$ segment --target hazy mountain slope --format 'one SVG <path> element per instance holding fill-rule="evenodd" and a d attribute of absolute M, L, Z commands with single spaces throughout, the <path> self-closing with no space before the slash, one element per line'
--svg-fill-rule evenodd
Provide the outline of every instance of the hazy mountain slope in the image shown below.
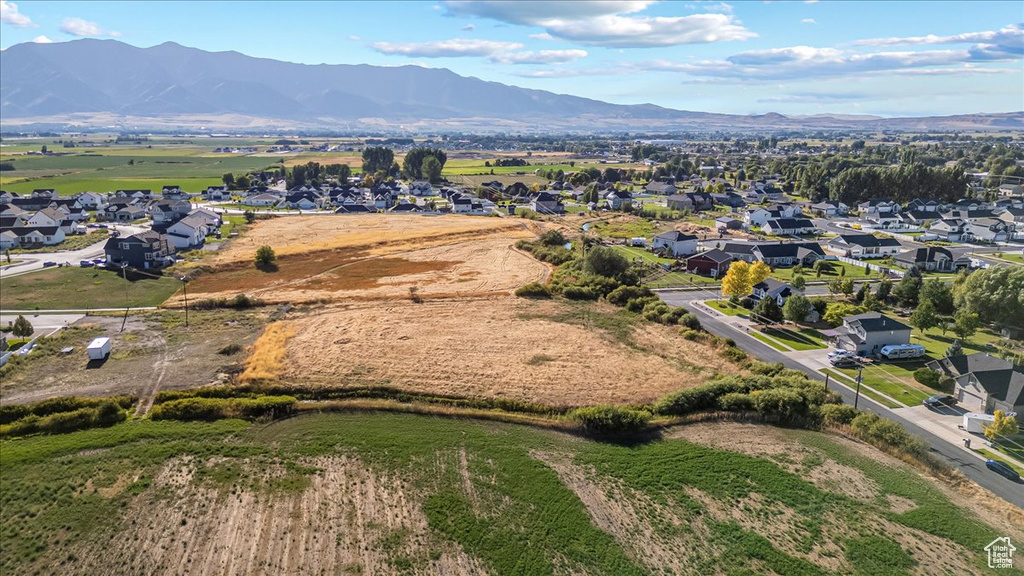
<path fill-rule="evenodd" d="M 650 105 L 615 105 L 591 99 L 517 87 L 458 75 L 448 70 L 414 66 L 384 67 L 365 65 L 305 65 L 251 57 L 235 52 L 209 52 L 169 42 L 149 48 L 139 48 L 114 40 L 83 39 L 71 42 L 48 44 L 23 43 L 0 52 L 0 112 L 5 120 L 26 119 L 37 122 L 110 122 L 110 114 L 139 123 L 159 119 L 225 115 L 240 116 L 297 125 L 343 123 L 373 118 L 375 124 L 443 122 L 450 126 L 471 120 L 474 125 L 485 125 L 488 118 L 507 126 L 539 124 L 553 128 L 698 129 L 900 128 L 923 129 L 942 127 L 1022 127 L 1024 114 L 962 116 L 942 118 L 888 119 L 835 115 L 788 117 L 775 113 L 747 116 L 681 111 Z"/>

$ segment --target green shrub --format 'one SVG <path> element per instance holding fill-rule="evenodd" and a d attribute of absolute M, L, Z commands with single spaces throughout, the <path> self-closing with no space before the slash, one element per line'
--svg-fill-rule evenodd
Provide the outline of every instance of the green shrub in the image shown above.
<path fill-rule="evenodd" d="M 940 373 L 926 367 L 922 367 L 914 371 L 913 376 L 916 381 L 931 388 L 939 388 Z"/>
<path fill-rule="evenodd" d="M 749 360 L 749 355 L 741 349 L 734 347 L 726 347 L 721 351 L 721 355 L 728 360 L 738 363 L 743 363 Z"/>
<path fill-rule="evenodd" d="M 240 398 L 192 397 L 170 400 L 154 406 L 150 414 L 153 420 L 197 420 L 210 421 L 226 418 L 239 418 L 254 420 L 263 417 L 274 418 L 292 414 L 297 399 L 291 396 L 259 396 L 252 398 Z"/>
<path fill-rule="evenodd" d="M 820 407 L 819 413 L 824 423 L 834 425 L 839 424 L 848 425 L 860 412 L 851 406 L 842 404 L 825 404 Z"/>
<path fill-rule="evenodd" d="M 112 403 L 118 407 L 126 409 L 132 406 L 137 399 L 133 396 L 121 396 L 106 398 L 92 398 L 69 396 L 48 399 L 33 404 L 5 405 L 0 405 L 0 424 L 9 424 L 30 415 L 43 416 L 63 412 L 71 412 L 83 408 L 95 408 L 107 403 Z"/>
<path fill-rule="evenodd" d="M 549 246 L 555 246 L 564 247 L 567 241 L 562 232 L 555 230 L 549 230 L 542 234 L 539 241 L 542 245 Z"/>
<path fill-rule="evenodd" d="M 756 361 L 748 368 L 756 374 L 760 374 L 770 376 L 774 376 L 783 370 L 784 366 L 780 363 L 769 363 L 758 361 Z"/>
<path fill-rule="evenodd" d="M 809 406 L 806 398 L 796 390 L 784 388 L 776 388 L 761 391 L 753 396 L 754 406 L 757 411 L 767 418 L 787 422 L 793 422 L 805 416 Z"/>
<path fill-rule="evenodd" d="M 688 312 L 681 315 L 678 319 L 678 323 L 683 326 L 692 330 L 701 330 L 702 326 L 698 318 L 693 314 Z M 679 310 L 683 310 L 680 307 Z"/>
<path fill-rule="evenodd" d="M 265 305 L 263 301 L 243 294 L 239 294 L 232 298 L 216 298 L 204 299 L 193 302 L 190 306 L 194 309 L 203 310 L 208 310 L 225 308 L 242 309 L 246 309 Z"/>
<path fill-rule="evenodd" d="M 515 291 L 515 295 L 522 298 L 529 298 L 538 299 L 551 298 L 551 293 L 547 286 L 536 282 L 533 282 L 520 287 Z"/>
<path fill-rule="evenodd" d="M 646 306 L 651 303 L 661 301 L 657 297 L 652 295 L 653 296 L 647 296 L 635 298 L 628 300 L 625 307 L 631 312 L 639 313 L 643 311 Z"/>
<path fill-rule="evenodd" d="M 753 398 L 750 394 L 740 393 L 728 393 L 718 398 L 718 405 L 722 410 L 733 411 L 745 411 L 754 409 L 754 402 Z"/>
<path fill-rule="evenodd" d="M 603 434 L 611 434 L 635 432 L 646 427 L 650 420 L 651 416 L 650 412 L 606 405 L 599 405 L 580 408 L 572 411 L 569 415 L 572 419 L 580 423 L 584 430 L 594 433 Z"/>
<path fill-rule="evenodd" d="M 562 294 L 565 298 L 573 300 L 596 300 L 600 297 L 600 293 L 594 290 L 590 287 L 584 286 L 570 285 L 563 288 Z"/>
<path fill-rule="evenodd" d="M 57 434 L 98 427 L 107 427 L 127 419 L 126 413 L 116 400 L 98 399 L 97 403 L 89 407 L 78 408 L 73 410 L 57 411 L 44 416 L 36 414 L 29 414 L 9 424 L 0 425 L 0 436 L 20 436 L 36 433 Z"/>
<path fill-rule="evenodd" d="M 618 306 L 626 306 L 630 300 L 641 298 L 649 298 L 654 296 L 648 288 L 638 286 L 622 285 L 608 293 L 606 297 L 609 303 Z"/>

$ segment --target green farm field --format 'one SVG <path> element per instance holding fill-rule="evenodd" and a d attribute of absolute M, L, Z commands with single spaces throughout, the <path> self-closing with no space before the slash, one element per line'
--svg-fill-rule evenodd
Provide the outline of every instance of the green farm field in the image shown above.
<path fill-rule="evenodd" d="M 0 441 L 3 553 L 0 568 L 4 573 L 220 574 L 230 564 L 233 573 L 422 574 L 690 574 L 727 573 L 824 574 L 985 573 L 984 545 L 998 536 L 1021 537 L 1008 518 L 969 496 L 957 495 L 900 462 L 866 446 L 831 435 L 748 424 L 705 423 L 668 429 L 662 438 L 620 445 L 512 424 L 373 412 L 307 415 L 258 426 L 234 420 L 205 423 L 137 421 L 63 435 Z"/>

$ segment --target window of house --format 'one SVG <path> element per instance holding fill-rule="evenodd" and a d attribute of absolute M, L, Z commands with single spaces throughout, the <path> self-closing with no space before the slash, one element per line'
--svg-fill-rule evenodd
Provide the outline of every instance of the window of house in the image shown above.
<path fill-rule="evenodd" d="M 146 260 L 151 260 L 153 259 L 153 255 L 154 254 L 146 252 L 148 253 L 145 253 L 144 258 Z"/>

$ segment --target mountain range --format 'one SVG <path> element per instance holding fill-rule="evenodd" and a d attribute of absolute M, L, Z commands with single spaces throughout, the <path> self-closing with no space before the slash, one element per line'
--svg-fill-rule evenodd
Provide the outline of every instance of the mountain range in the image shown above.
<path fill-rule="evenodd" d="M 1024 128 L 1024 112 L 912 118 L 836 115 L 786 116 L 779 114 L 735 115 L 675 110 L 650 104 L 619 105 L 586 98 L 518 87 L 461 76 L 449 70 L 412 66 L 386 67 L 366 65 L 307 65 L 247 56 L 237 52 L 210 52 L 169 42 L 144 49 L 113 40 L 83 39 L 64 43 L 14 45 L 0 53 L 0 115 L 7 126 L 54 124 L 90 127 L 118 126 L 288 129 L 321 128 L 391 130 L 581 131 L 612 130 L 802 130 L 806 129 L 921 130 L 999 130 Z"/>

